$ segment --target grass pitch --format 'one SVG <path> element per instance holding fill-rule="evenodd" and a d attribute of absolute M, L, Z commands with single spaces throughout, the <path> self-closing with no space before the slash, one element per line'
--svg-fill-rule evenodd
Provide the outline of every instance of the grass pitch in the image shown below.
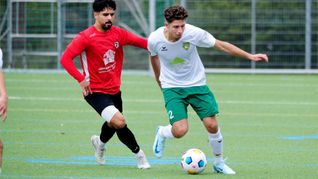
<path fill-rule="evenodd" d="M 161 159 L 156 159 L 152 153 L 152 147 L 156 126 L 168 124 L 166 116 L 162 95 L 153 78 L 149 76 L 124 75 L 122 88 L 124 104 L 124 112 L 128 125 L 135 134 L 140 146 L 145 152 L 153 168 L 146 170 L 140 170 L 136 168 L 135 159 L 131 152 L 118 141 L 116 134 L 107 145 L 106 158 L 106 165 L 100 166 L 96 164 L 90 140 L 90 135 L 99 134 L 102 120 L 82 98 L 80 89 L 77 83 L 66 74 L 35 74 L 7 73 L 6 78 L 9 101 L 9 112 L 7 121 L 0 124 L 0 136 L 5 145 L 4 154 L 3 172 L 0 178 L 14 178 L 65 179 L 76 178 L 141 179 L 232 178 L 317 178 L 318 174 L 318 75 L 236 75 L 211 74 L 207 76 L 207 83 L 214 93 L 219 105 L 220 114 L 218 118 L 224 139 L 224 155 L 228 158 L 227 163 L 238 173 L 234 176 L 226 176 L 213 173 L 211 164 L 212 150 L 207 141 L 207 135 L 202 124 L 189 106 L 189 117 L 190 129 L 188 134 L 182 139 L 167 141 L 165 156 Z M 204 151 L 210 163 L 202 174 L 194 176 L 184 173 L 180 166 L 180 158 L 183 152 L 191 147 L 197 147 Z"/>

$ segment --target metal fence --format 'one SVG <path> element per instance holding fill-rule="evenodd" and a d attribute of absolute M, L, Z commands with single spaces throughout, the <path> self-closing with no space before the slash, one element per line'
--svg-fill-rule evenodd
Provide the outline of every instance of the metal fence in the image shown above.
<path fill-rule="evenodd" d="M 200 52 L 204 57 L 205 65 L 210 67 L 237 68 L 247 68 L 288 69 L 317 69 L 318 51 L 318 1 L 304 0 L 242 0 L 238 1 L 232 0 L 215 0 L 211 1 L 205 0 L 196 0 L 194 1 L 188 1 L 187 5 L 191 15 L 189 22 L 209 30 L 214 35 L 218 38 L 231 42 L 251 52 L 260 52 L 267 53 L 270 57 L 270 63 L 252 63 L 239 59 L 232 61 L 233 57 L 225 57 L 222 53 L 204 49 Z"/>
<path fill-rule="evenodd" d="M 118 7 L 116 24 L 146 37 L 150 32 L 164 23 L 162 12 L 164 8 L 175 3 L 180 3 L 188 8 L 189 14 L 188 22 L 207 30 L 217 38 L 234 44 L 252 53 L 259 52 L 268 54 L 270 58 L 270 63 L 252 63 L 246 60 L 232 57 L 213 49 L 199 49 L 203 61 L 206 68 L 217 69 L 271 69 L 318 70 L 318 0 L 194 0 L 117 0 Z M 76 34 L 94 23 L 94 19 L 92 15 L 92 0 L 0 0 L 0 46 L 4 53 L 4 68 L 15 69 L 60 69 L 59 59 L 66 46 Z M 147 51 L 132 47 L 125 47 L 125 58 L 124 69 L 149 70 Z"/>

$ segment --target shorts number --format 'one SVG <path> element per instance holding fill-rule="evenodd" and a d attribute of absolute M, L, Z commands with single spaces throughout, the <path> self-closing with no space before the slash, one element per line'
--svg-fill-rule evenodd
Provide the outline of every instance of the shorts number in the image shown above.
<path fill-rule="evenodd" d="M 167 113 L 169 114 L 169 119 L 173 119 L 174 117 L 174 116 L 171 110 Z"/>

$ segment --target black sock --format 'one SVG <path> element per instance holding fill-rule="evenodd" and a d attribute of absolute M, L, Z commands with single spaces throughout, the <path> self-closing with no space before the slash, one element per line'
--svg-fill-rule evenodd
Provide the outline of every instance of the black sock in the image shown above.
<path fill-rule="evenodd" d="M 137 142 L 134 135 L 127 126 L 127 124 L 125 127 L 121 129 L 117 129 L 116 131 L 117 135 L 121 142 L 125 144 L 133 153 L 138 153 L 140 149 L 138 144 L 137 143 Z"/>
<path fill-rule="evenodd" d="M 107 143 L 108 142 L 111 137 L 112 139 L 112 137 L 116 131 L 114 128 L 111 128 L 109 127 L 107 122 L 105 122 L 102 127 L 101 130 L 100 139 L 103 143 Z"/>

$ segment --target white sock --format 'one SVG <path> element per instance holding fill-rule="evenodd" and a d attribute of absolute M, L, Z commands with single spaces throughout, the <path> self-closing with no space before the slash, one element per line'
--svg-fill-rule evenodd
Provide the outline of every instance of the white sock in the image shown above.
<path fill-rule="evenodd" d="M 212 133 L 208 133 L 209 138 L 209 142 L 211 145 L 213 149 L 213 153 L 216 158 L 220 158 L 222 157 L 223 149 L 223 138 L 219 128 L 217 133 L 213 134 Z"/>
<path fill-rule="evenodd" d="M 140 149 L 138 153 L 134 154 L 138 157 L 141 157 L 145 155 L 143 151 Z"/>
<path fill-rule="evenodd" d="M 159 134 L 167 139 L 175 138 L 174 137 L 172 133 L 172 125 L 168 124 L 170 125 L 165 126 L 161 126 L 160 129 Z"/>

